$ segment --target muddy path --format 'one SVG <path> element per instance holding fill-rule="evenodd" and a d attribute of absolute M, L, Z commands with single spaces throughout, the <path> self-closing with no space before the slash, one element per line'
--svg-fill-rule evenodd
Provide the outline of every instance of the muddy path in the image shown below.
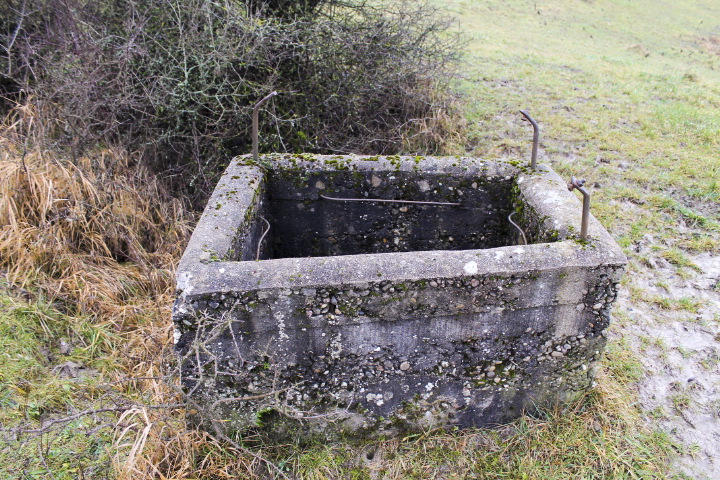
<path fill-rule="evenodd" d="M 718 284 L 720 277 L 720 255 L 705 253 L 689 257 L 699 270 L 689 273 L 686 269 L 681 273 L 654 249 L 656 242 L 651 235 L 646 235 L 630 256 L 631 265 L 626 286 L 620 291 L 614 312 L 615 322 L 611 329 L 610 340 L 629 346 L 644 368 L 644 375 L 634 386 L 637 393 L 638 405 L 645 414 L 649 425 L 661 429 L 687 449 L 678 459 L 677 466 L 681 472 L 698 479 L 720 479 L 720 293 Z"/>

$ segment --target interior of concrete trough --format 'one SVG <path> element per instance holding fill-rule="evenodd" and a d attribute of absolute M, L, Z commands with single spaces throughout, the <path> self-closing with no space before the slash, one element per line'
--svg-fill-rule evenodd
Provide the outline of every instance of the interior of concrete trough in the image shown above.
<path fill-rule="evenodd" d="M 510 177 L 488 179 L 481 176 L 467 177 L 417 172 L 306 171 L 283 169 L 266 174 L 263 200 L 259 214 L 271 224 L 260 250 L 260 259 L 311 257 L 411 251 L 484 249 L 514 244 L 517 231 L 507 219 L 513 209 L 512 190 L 514 179 Z M 398 203 L 374 201 L 368 199 L 397 200 L 419 202 L 436 202 L 441 204 Z M 267 225 L 258 217 L 255 231 L 263 232 Z M 344 201 L 335 199 L 360 199 L 365 201 Z"/>

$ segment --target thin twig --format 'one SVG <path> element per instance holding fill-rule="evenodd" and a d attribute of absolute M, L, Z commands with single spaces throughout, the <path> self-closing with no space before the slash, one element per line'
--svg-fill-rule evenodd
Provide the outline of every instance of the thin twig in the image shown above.
<path fill-rule="evenodd" d="M 53 475 L 46 462 L 42 451 L 42 436 L 38 445 L 38 450 L 40 458 L 42 462 L 45 467 L 47 472 L 53 480 L 55 479 L 55 476 Z"/>
<path fill-rule="evenodd" d="M 53 426 L 59 424 L 65 424 L 85 416 L 94 415 L 101 413 L 115 412 L 115 413 L 135 407 L 141 407 L 151 409 L 161 409 L 184 408 L 186 404 L 162 404 L 158 405 L 128 405 L 96 409 L 88 409 L 70 416 L 50 421 L 42 427 L 37 429 L 0 428 L 0 432 L 12 432 L 16 433 L 16 437 L 22 434 L 42 434 L 52 430 Z"/>
<path fill-rule="evenodd" d="M 407 204 L 439 205 L 448 206 L 457 206 L 461 205 L 460 203 L 442 202 L 419 201 L 401 200 L 375 199 L 367 198 L 368 199 L 356 198 L 339 198 L 329 197 L 324 195 L 320 195 L 320 197 L 327 200 L 338 201 L 370 202 L 400 203 Z"/>
<path fill-rule="evenodd" d="M 256 400 L 290 390 L 293 387 L 289 387 L 284 389 L 271 391 L 266 393 L 253 396 L 240 397 L 224 398 L 218 400 L 213 403 L 210 407 L 212 411 L 218 404 L 237 401 L 239 402 L 243 401 Z"/>

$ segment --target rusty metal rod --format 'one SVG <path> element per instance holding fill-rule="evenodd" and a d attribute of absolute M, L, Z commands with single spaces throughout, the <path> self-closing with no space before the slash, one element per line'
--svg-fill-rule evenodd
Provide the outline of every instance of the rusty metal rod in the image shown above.
<path fill-rule="evenodd" d="M 539 140 L 539 126 L 531 116 L 524 110 L 520 110 L 520 112 L 532 125 L 534 130 L 533 137 L 533 143 L 531 161 L 531 166 L 533 170 L 536 170 L 537 157 L 537 153 Z"/>
<path fill-rule="evenodd" d="M 523 240 L 523 245 L 528 245 L 527 240 L 523 230 L 521 229 L 519 225 L 512 221 L 512 215 L 516 212 L 512 212 L 508 217 L 509 222 L 519 230 L 522 236 Z"/>
<path fill-rule="evenodd" d="M 367 198 L 338 198 L 330 197 L 323 195 L 318 195 L 323 199 L 335 201 L 343 201 L 366 202 L 381 202 L 392 203 L 415 204 L 434 205 L 453 206 L 457 206 L 461 205 L 460 203 L 440 202 L 420 201 L 398 200 L 377 199 Z"/>
<path fill-rule="evenodd" d="M 583 196 L 583 207 L 581 227 L 580 236 L 582 240 L 586 240 L 589 220 L 590 200 L 590 195 L 584 187 L 583 187 L 587 180 L 579 180 L 574 176 L 572 176 L 571 181 L 567 186 L 569 191 L 576 189 L 580 191 Z"/>
<path fill-rule="evenodd" d="M 277 92 L 273 91 L 261 100 L 256 104 L 253 110 L 252 121 L 252 143 L 253 161 L 257 164 L 259 156 L 258 153 L 258 149 L 259 113 L 259 107 L 261 106 L 271 98 L 277 94 Z"/>
<path fill-rule="evenodd" d="M 258 243 L 257 249 L 256 260 L 257 261 L 259 260 L 261 249 L 262 243 L 266 235 L 269 231 L 271 227 L 269 222 L 263 217 L 261 216 L 257 216 L 261 219 L 266 223 L 267 227 L 264 231 Z"/>

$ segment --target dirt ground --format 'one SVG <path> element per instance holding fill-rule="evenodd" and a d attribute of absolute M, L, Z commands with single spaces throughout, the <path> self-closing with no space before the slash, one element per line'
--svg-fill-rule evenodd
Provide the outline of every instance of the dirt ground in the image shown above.
<path fill-rule="evenodd" d="M 630 347 L 644 367 L 644 375 L 636 384 L 639 406 L 647 415 L 647 420 L 651 425 L 656 426 L 687 447 L 687 453 L 679 457 L 677 462 L 679 470 L 690 477 L 700 479 L 720 479 L 720 321 L 720 256 L 704 253 L 690 258 L 702 272 L 680 275 L 677 269 L 662 257 L 655 255 L 655 239 L 649 234 L 635 247 L 638 257 L 630 256 L 634 267 L 628 272 L 629 282 L 619 293 L 614 313 L 616 321 L 611 330 L 611 340 Z M 638 298 L 633 298 L 632 290 L 643 289 L 645 298 L 692 299 L 702 301 L 702 306 L 692 313 L 685 309 L 672 310 Z M 643 257 L 643 263 L 636 262 Z"/>

